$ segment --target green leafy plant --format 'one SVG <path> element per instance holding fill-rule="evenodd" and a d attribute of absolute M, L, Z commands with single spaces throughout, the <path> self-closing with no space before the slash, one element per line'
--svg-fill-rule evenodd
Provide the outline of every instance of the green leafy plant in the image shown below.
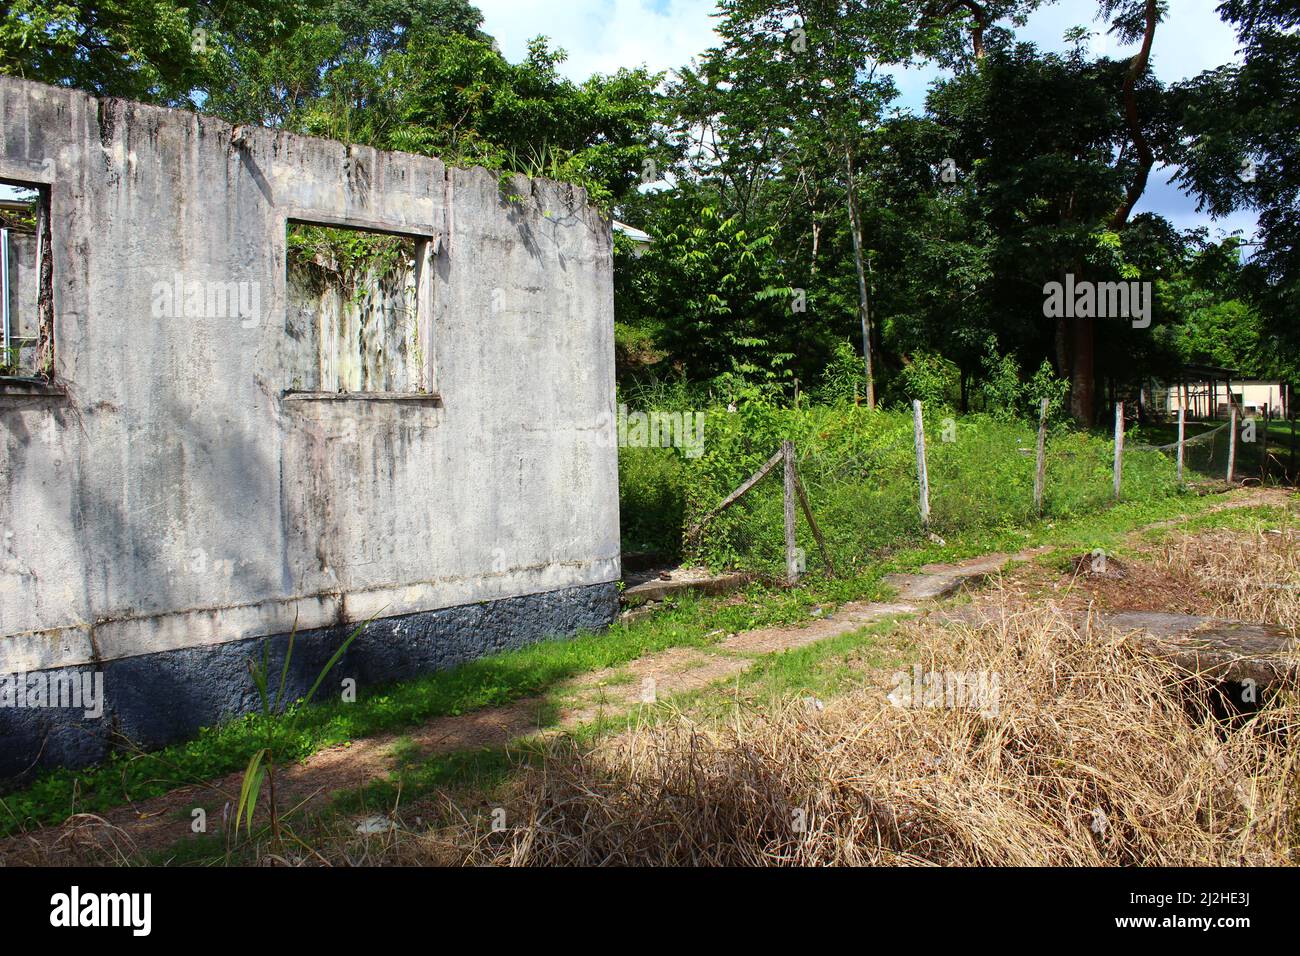
<path fill-rule="evenodd" d="M 958 390 L 960 372 L 956 365 L 938 354 L 923 352 L 917 352 L 902 370 L 900 378 L 907 399 L 919 399 L 928 406 L 952 406 Z"/>
<path fill-rule="evenodd" d="M 297 630 L 290 633 L 280 671 L 278 684 L 272 692 L 271 683 L 272 675 L 269 644 L 263 641 L 260 658 L 249 659 L 248 668 L 258 694 L 263 723 L 264 743 L 251 756 L 244 772 L 231 835 L 237 841 L 241 826 L 251 838 L 254 817 L 265 784 L 272 842 L 277 851 L 283 848 L 284 827 L 276 797 L 275 778 L 277 766 L 276 739 L 273 717 L 282 716 L 291 729 L 302 704 L 309 703 L 324 680 L 356 638 L 373 618 L 357 627 L 337 649 L 318 674 L 305 697 L 287 703 L 285 695 Z"/>

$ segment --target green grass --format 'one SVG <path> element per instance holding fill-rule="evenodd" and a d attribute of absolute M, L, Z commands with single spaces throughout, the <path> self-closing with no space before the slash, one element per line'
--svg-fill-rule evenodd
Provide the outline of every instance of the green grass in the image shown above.
<path fill-rule="evenodd" d="M 652 705 L 638 706 L 633 713 L 612 714 L 571 730 L 568 735 L 580 744 L 626 729 L 632 721 L 651 724 L 688 712 L 697 718 L 726 717 L 736 706 L 753 707 L 756 700 L 778 700 L 796 692 L 826 700 L 860 683 L 864 667 L 889 666 L 903 659 L 878 645 L 908 614 L 872 623 L 855 631 L 789 651 L 764 655 L 748 670 L 731 677 L 725 684 L 679 694 Z M 342 814 L 385 813 L 400 805 L 412 803 L 438 790 L 471 791 L 480 797 L 489 794 L 512 774 L 542 758 L 545 744 L 530 738 L 505 747 L 431 755 L 357 789 L 336 794 L 329 807 L 317 815 L 315 825 Z"/>
<path fill-rule="evenodd" d="M 1144 537 L 1153 540 L 1160 540 L 1176 533 L 1193 533 L 1212 530 L 1252 531 L 1291 527 L 1296 521 L 1296 510 L 1272 505 L 1260 505 L 1219 511 L 1193 516 L 1175 526 L 1150 530 Z"/>
<path fill-rule="evenodd" d="M 149 753 L 118 754 L 100 766 L 79 771 L 59 770 L 43 773 L 31 785 L 0 798 L 0 833 L 9 834 L 32 826 L 58 822 L 75 812 L 95 812 L 164 793 L 175 787 L 241 770 L 270 733 L 282 760 L 301 759 L 325 747 L 364 737 L 411 727 L 433 717 L 456 715 L 541 694 L 563 680 L 586 672 L 619 665 L 667 647 L 704 646 L 717 642 L 715 631 L 732 632 L 806 619 L 811 606 L 874 593 L 866 582 L 812 580 L 806 588 L 773 591 L 757 583 L 743 593 L 744 601 L 686 596 L 648 618 L 616 623 L 602 633 L 583 633 L 569 640 L 544 642 L 470 662 L 459 667 L 361 695 L 356 703 L 328 702 L 298 707 L 294 722 L 254 715 L 201 731 L 196 739 Z"/>
<path fill-rule="evenodd" d="M 763 655 L 748 669 L 710 687 L 680 694 L 628 712 L 607 715 L 567 732 L 579 745 L 592 743 L 597 737 L 625 730 L 631 723 L 652 724 L 686 713 L 696 720 L 726 720 L 739 708 L 751 710 L 796 696 L 827 700 L 860 686 L 865 673 L 891 667 L 903 668 L 910 663 L 911 649 L 886 641 L 911 614 L 899 614 L 848 633 L 795 649 Z M 975 533 L 946 543 L 901 551 L 879 565 L 871 577 L 854 579 L 868 587 L 888 570 L 907 570 L 932 561 L 948 561 L 996 550 L 1011 550 L 1046 543 L 1059 549 L 1038 559 L 1066 567 L 1076 554 L 1102 547 L 1115 554 L 1129 550 L 1122 545 L 1137 527 L 1177 518 L 1177 525 L 1145 531 L 1144 538 L 1157 538 L 1184 529 L 1275 527 L 1291 520 L 1286 508 L 1264 506 L 1205 512 L 1222 498 L 1209 496 L 1124 504 L 1102 513 L 1063 522 L 1043 523 L 1030 529 Z M 339 795 L 311 824 L 319 826 L 346 814 L 383 813 L 440 791 L 471 795 L 460 801 L 469 812 L 490 805 L 495 791 L 515 773 L 541 759 L 545 748 L 536 740 L 524 740 L 505 748 L 430 756 L 400 767 L 388 777 Z"/>
<path fill-rule="evenodd" d="M 95 812 L 162 794 L 174 788 L 241 770 L 271 732 L 282 760 L 302 759 L 325 747 L 368 736 L 405 729 L 435 717 L 459 714 L 546 693 L 564 680 L 597 669 L 613 667 L 670 647 L 707 647 L 728 633 L 807 620 L 813 606 L 832 607 L 847 600 L 884 599 L 890 592 L 880 581 L 884 574 L 936 561 L 949 561 L 997 550 L 1010 551 L 1046 543 L 1090 549 L 1113 546 L 1134 526 L 1204 510 L 1216 499 L 1187 496 L 1125 503 L 1096 514 L 1021 528 L 974 529 L 951 536 L 943 545 L 927 542 L 895 551 L 843 578 L 830 579 L 814 574 L 794 589 L 772 588 L 756 583 L 737 596 L 702 598 L 686 596 L 648 617 L 615 624 L 601 634 L 586 633 L 569 640 L 546 642 L 489 657 L 361 696 L 356 703 L 329 702 L 302 706 L 293 722 L 251 716 L 202 731 L 195 739 L 149 753 L 118 754 L 100 766 L 79 771 L 59 770 L 42 773 L 31 785 L 0 798 L 0 832 L 10 834 L 39 825 L 58 823 L 74 812 Z"/>
<path fill-rule="evenodd" d="M 630 722 L 655 723 L 685 713 L 702 720 L 729 718 L 736 708 L 752 709 L 796 695 L 828 700 L 860 685 L 865 673 L 889 667 L 905 667 L 910 661 L 910 649 L 885 640 L 911 615 L 900 614 L 847 633 L 792 650 L 764 655 L 749 669 L 711 687 L 673 696 L 658 703 L 602 717 L 566 733 L 580 744 L 626 729 Z M 1223 498 L 1209 496 L 1122 504 L 1103 513 L 1062 522 L 1043 523 L 1025 530 L 1007 529 L 959 537 L 941 546 L 932 544 L 899 552 L 851 584 L 879 594 L 879 577 L 890 570 L 909 570 L 932 561 L 949 561 L 997 550 L 1009 551 L 1046 543 L 1058 549 L 1038 559 L 1064 567 L 1074 555 L 1100 547 L 1112 553 L 1125 553 L 1125 542 L 1137 527 L 1172 519 L 1181 519 L 1173 526 L 1145 531 L 1142 538 L 1151 539 L 1188 529 L 1277 527 L 1294 519 L 1285 507 L 1261 506 L 1206 512 Z M 313 815 L 311 826 L 327 825 L 340 815 L 388 812 L 440 790 L 473 794 L 477 806 L 514 773 L 539 759 L 544 750 L 539 740 L 525 740 L 500 748 L 420 756 L 411 753 L 392 773 L 361 788 L 336 794 L 329 807 Z M 827 593 L 824 582 L 812 581 L 796 591 L 778 592 L 748 591 L 745 611 L 717 606 L 723 599 L 692 602 L 692 611 L 709 625 L 737 612 L 753 621 L 807 619 L 809 606 Z M 171 862 L 203 862 L 224 851 L 218 846 L 195 847 L 189 838 L 164 857 Z M 682 612 L 680 608 L 663 612 L 666 618 Z M 401 740 L 394 750 L 401 756 Z"/>
<path fill-rule="evenodd" d="M 502 748 L 486 748 L 433 755 L 407 765 L 385 778 L 373 781 L 357 789 L 336 794 L 326 813 L 387 813 L 401 803 L 410 803 L 436 790 L 457 789 L 489 790 L 504 780 L 521 764 L 534 758 L 538 752 L 536 744 L 524 742 Z"/>
<path fill-rule="evenodd" d="M 1292 452 L 1293 444 L 1296 449 L 1296 457 L 1297 467 L 1300 467 L 1300 424 L 1283 420 L 1276 420 L 1269 423 L 1267 431 L 1267 444 L 1268 452 L 1275 458 L 1282 468 L 1289 469 L 1292 458 Z"/>
<path fill-rule="evenodd" d="M 709 415 L 703 457 L 682 464 L 690 519 L 714 506 L 787 437 L 795 443 L 799 470 L 836 567 L 854 572 L 872 564 L 880 553 L 925 541 L 929 530 L 944 538 L 993 533 L 1033 525 L 1036 429 L 1025 422 L 1002 420 L 984 415 L 959 416 L 940 407 L 925 418 L 930 512 L 929 529 L 920 524 L 912 414 L 847 407 L 812 406 L 798 409 L 743 409 L 732 415 Z M 736 567 L 778 577 L 784 564 L 782 487 L 779 475 L 766 480 L 709 526 L 699 542 L 698 556 L 713 567 Z M 1113 446 L 1108 436 L 1059 427 L 1049 431 L 1043 515 L 1047 520 L 1068 520 L 1111 507 Z M 1180 495 L 1173 461 L 1161 452 L 1135 449 L 1125 454 L 1121 497 L 1128 501 L 1154 501 Z M 808 565 L 821 566 L 820 552 L 808 546 Z"/>

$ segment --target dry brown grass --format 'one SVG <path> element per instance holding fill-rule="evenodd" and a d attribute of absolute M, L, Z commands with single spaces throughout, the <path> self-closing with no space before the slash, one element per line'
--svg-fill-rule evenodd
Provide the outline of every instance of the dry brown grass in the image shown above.
<path fill-rule="evenodd" d="M 1206 703 L 1210 688 L 1097 628 L 1078 628 L 1049 610 L 1036 609 L 977 626 L 915 623 L 935 671 L 996 671 L 1001 679 L 996 715 L 971 710 L 895 707 L 885 699 L 889 686 L 865 687 L 818 710 L 797 699 L 766 713 L 746 713 L 725 725 L 703 726 L 681 718 L 602 740 L 589 748 L 558 740 L 543 763 L 519 774 L 505 803 L 507 830 L 493 834 L 485 815 L 431 832 L 396 835 L 383 854 L 387 861 L 527 865 L 768 865 L 772 864 L 1175 865 L 1291 864 L 1297 859 L 1297 754 L 1288 742 L 1298 714 L 1293 696 L 1229 727 L 1214 718 Z"/>
<path fill-rule="evenodd" d="M 1176 534 L 1167 539 L 1151 557 L 1166 575 L 1185 586 L 1188 593 L 1198 592 L 1210 600 L 1205 612 L 1214 617 L 1277 625 L 1288 629 L 1294 634 L 1300 633 L 1300 531 L 1286 523 L 1281 528 L 1249 532 L 1227 531 Z"/>

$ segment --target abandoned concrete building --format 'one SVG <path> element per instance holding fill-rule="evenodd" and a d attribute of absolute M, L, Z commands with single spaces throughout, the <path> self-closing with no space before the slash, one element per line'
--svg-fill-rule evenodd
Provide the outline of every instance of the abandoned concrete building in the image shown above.
<path fill-rule="evenodd" d="M 326 684 L 330 695 L 347 679 L 365 689 L 538 640 L 606 625 L 616 612 L 619 546 L 614 404 L 611 227 L 577 188 L 444 166 L 438 159 L 369 149 L 0 77 L 0 183 L 4 183 L 4 345 L 0 374 L 0 778 L 41 766 L 90 764 L 123 740 L 153 747 L 257 707 L 247 662 L 267 643 L 276 664 L 294 633 L 289 692 L 302 694 L 357 622 L 368 622 Z M 61 699 L 102 680 L 102 701 Z"/>

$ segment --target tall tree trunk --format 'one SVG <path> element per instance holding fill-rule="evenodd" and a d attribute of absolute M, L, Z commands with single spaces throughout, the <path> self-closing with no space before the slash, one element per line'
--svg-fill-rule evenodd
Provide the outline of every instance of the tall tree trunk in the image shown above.
<path fill-rule="evenodd" d="M 1073 361 L 1071 369 L 1071 413 L 1076 422 L 1086 427 L 1093 425 L 1094 411 L 1094 318 L 1076 317 L 1073 321 Z"/>
<path fill-rule="evenodd" d="M 1070 350 L 1069 337 L 1070 319 L 1062 317 L 1057 319 L 1054 340 L 1056 367 L 1057 375 L 1064 378 L 1070 375 L 1070 363 L 1069 358 Z"/>
<path fill-rule="evenodd" d="M 859 291 L 859 310 L 862 332 L 867 404 L 872 410 L 876 407 L 871 337 L 871 326 L 868 290 L 861 223 L 854 186 L 854 171 L 851 153 L 846 151 L 847 193 L 847 203 Z"/>
<path fill-rule="evenodd" d="M 1145 189 L 1154 160 L 1153 152 L 1142 130 L 1136 99 L 1136 84 L 1148 67 L 1158 16 L 1158 0 L 1146 0 L 1144 33 L 1141 47 L 1132 59 L 1123 86 L 1124 107 L 1129 134 L 1138 157 L 1138 167 L 1121 203 L 1112 215 L 1109 226 L 1112 231 L 1118 232 L 1126 226 L 1132 211 Z M 1094 422 L 1094 399 L 1095 331 L 1093 321 L 1076 318 L 1074 322 L 1071 404 L 1072 415 L 1079 424 L 1089 426 Z"/>
<path fill-rule="evenodd" d="M 1123 84 L 1124 109 L 1128 131 L 1138 157 L 1138 166 L 1133 180 L 1128 187 L 1123 201 L 1112 216 L 1110 227 L 1113 232 L 1124 228 L 1132 211 L 1145 189 L 1154 160 L 1154 154 L 1142 130 L 1136 98 L 1136 84 L 1148 67 L 1158 18 L 1157 0 L 1146 0 L 1144 33 L 1141 47 L 1132 59 Z"/>
<path fill-rule="evenodd" d="M 948 0 L 944 2 L 933 0 L 922 11 L 921 24 L 926 25 L 936 18 L 948 17 L 963 7 L 971 13 L 972 21 L 970 29 L 973 53 L 977 61 L 985 57 L 984 35 L 991 19 L 987 3 L 979 0 Z"/>
<path fill-rule="evenodd" d="M 988 13 L 986 7 L 974 2 L 967 2 L 966 6 L 971 10 L 973 17 L 973 24 L 971 30 L 973 52 L 977 60 L 981 60 L 985 57 L 984 35 L 988 20 Z"/>

